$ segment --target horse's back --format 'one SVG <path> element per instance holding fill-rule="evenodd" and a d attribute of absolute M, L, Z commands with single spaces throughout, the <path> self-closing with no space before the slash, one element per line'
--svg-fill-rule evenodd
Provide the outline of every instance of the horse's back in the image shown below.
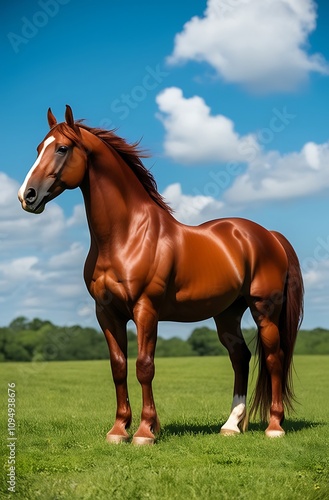
<path fill-rule="evenodd" d="M 274 234 L 258 224 L 246 219 L 238 218 L 224 218 L 207 222 L 196 227 L 182 226 L 183 233 L 178 250 L 176 273 L 178 281 L 189 283 L 190 289 L 199 290 L 203 287 L 208 289 L 215 288 L 224 290 L 238 291 L 250 288 L 253 281 L 258 282 L 265 272 L 270 272 L 274 281 L 281 281 L 287 269 L 287 259 L 283 247 Z"/>
<path fill-rule="evenodd" d="M 252 269 L 264 261 L 280 259 L 285 261 L 285 253 L 283 247 L 274 233 L 268 230 L 262 226 L 250 220 L 241 218 L 222 218 L 209 221 L 195 227 L 185 226 L 187 234 L 186 241 L 194 241 L 196 249 L 200 251 L 201 247 L 208 246 L 214 250 L 216 248 L 216 255 L 220 253 L 226 256 L 229 256 L 230 260 L 236 264 L 239 259 L 247 260 Z"/>
<path fill-rule="evenodd" d="M 276 289 L 280 289 L 284 284 L 288 266 L 287 256 L 284 248 L 280 241 L 273 232 L 250 220 L 239 218 L 229 218 L 205 223 L 205 226 L 209 225 L 218 235 L 221 239 L 225 241 L 230 252 L 233 248 L 238 247 L 242 250 L 245 268 L 245 290 L 249 289 L 249 294 L 253 296 L 262 295 L 269 295 Z"/>

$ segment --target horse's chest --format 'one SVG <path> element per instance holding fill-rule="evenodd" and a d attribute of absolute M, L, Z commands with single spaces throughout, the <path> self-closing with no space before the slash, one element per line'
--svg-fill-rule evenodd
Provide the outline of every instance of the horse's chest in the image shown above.
<path fill-rule="evenodd" d="M 119 280 L 115 274 L 111 272 L 104 272 L 93 276 L 89 284 L 87 284 L 89 291 L 91 295 L 94 299 L 98 306 L 105 308 L 112 306 L 116 306 L 117 307 L 121 305 L 129 303 L 129 296 L 127 292 L 126 288 L 123 283 Z"/>

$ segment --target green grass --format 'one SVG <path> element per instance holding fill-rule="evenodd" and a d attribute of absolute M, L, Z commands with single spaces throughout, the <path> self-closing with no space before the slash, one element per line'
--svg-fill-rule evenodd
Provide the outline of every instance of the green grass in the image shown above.
<path fill-rule="evenodd" d="M 7 382 L 16 382 L 17 422 L 16 489 L 15 498 L 24 500 L 87 499 L 243 499 L 325 499 L 329 496 L 328 455 L 329 434 L 328 408 L 329 356 L 296 356 L 295 388 L 300 403 L 295 415 L 288 417 L 284 425 L 287 433 L 283 439 L 271 440 L 264 438 L 264 424 L 252 422 L 247 433 L 236 437 L 225 437 L 218 434 L 219 427 L 227 418 L 231 402 L 233 375 L 228 359 L 223 357 L 195 358 L 157 358 L 154 391 L 163 431 L 154 447 L 135 447 L 130 444 L 110 445 L 105 442 L 105 436 L 113 421 L 115 410 L 115 400 L 108 361 L 90 361 L 39 363 L 13 363 L 0 365 L 1 392 L 1 446 L 2 468 L 0 499 L 8 496 L 6 480 L 8 451 L 6 445 Z M 141 405 L 140 388 L 135 378 L 133 361 L 130 366 L 130 397 L 135 418 L 131 432 L 137 428 Z"/>

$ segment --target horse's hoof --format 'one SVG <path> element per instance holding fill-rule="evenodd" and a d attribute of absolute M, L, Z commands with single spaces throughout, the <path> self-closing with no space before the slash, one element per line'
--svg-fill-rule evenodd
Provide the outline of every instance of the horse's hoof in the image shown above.
<path fill-rule="evenodd" d="M 220 430 L 220 434 L 226 436 L 235 436 L 239 434 L 240 434 L 240 429 L 236 430 L 225 428 L 222 427 Z"/>
<path fill-rule="evenodd" d="M 133 436 L 132 444 L 135 445 L 139 446 L 148 445 L 153 445 L 156 439 L 148 437 L 143 437 L 135 436 L 134 438 Z"/>
<path fill-rule="evenodd" d="M 115 444 L 125 443 L 129 441 L 129 436 L 120 435 L 108 434 L 107 433 L 106 440 L 107 442 Z"/>
<path fill-rule="evenodd" d="M 285 434 L 286 433 L 282 430 L 266 430 L 265 433 L 266 437 L 271 438 L 279 438 L 284 436 Z"/>
<path fill-rule="evenodd" d="M 237 435 L 245 431 L 248 425 L 248 419 L 245 404 L 241 403 L 235 407 L 232 411 L 228 419 L 220 429 L 220 434 L 228 436 Z"/>

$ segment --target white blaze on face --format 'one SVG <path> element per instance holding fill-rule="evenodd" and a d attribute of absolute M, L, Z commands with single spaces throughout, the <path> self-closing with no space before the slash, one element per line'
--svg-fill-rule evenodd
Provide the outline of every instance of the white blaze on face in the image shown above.
<path fill-rule="evenodd" d="M 23 200 L 25 190 L 29 180 L 31 177 L 34 171 L 39 164 L 46 149 L 54 140 L 55 142 L 55 138 L 54 136 L 50 136 L 45 140 L 41 151 L 35 162 L 26 176 L 26 177 L 22 185 L 19 190 L 18 195 L 21 200 Z"/>

